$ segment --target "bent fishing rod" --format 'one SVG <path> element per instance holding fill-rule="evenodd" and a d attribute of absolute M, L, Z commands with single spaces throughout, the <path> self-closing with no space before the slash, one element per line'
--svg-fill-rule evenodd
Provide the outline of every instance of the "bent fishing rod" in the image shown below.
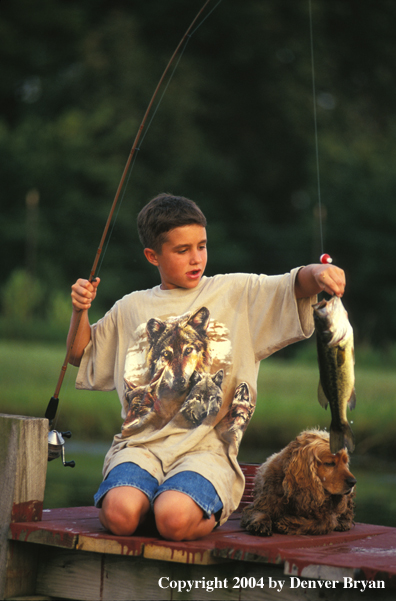
<path fill-rule="evenodd" d="M 160 78 L 144 114 L 133 143 L 106 221 L 102 236 L 98 247 L 89 277 L 89 283 L 94 280 L 97 267 L 113 216 L 128 174 L 134 156 L 136 151 L 148 118 L 156 97 L 171 66 L 183 45 L 190 36 L 192 30 L 197 21 L 205 10 L 211 0 L 207 0 L 196 15 L 178 44 L 167 64 Z M 49 420 L 50 428 L 55 418 L 59 403 L 59 395 L 66 372 L 71 354 L 77 335 L 83 311 L 81 309 L 74 324 L 73 330 L 70 335 L 70 340 L 54 393 L 49 402 L 44 416 Z M 64 443 L 62 435 L 54 430 L 50 433 L 49 437 L 55 432 L 58 436 L 53 437 L 54 448 L 51 459 L 62 455 L 64 461 L 63 445 Z M 70 432 L 62 433 L 64 437 L 70 437 Z M 64 465 L 70 465 L 75 463 L 63 461 Z M 220 3 L 219 1 L 212 10 Z"/>

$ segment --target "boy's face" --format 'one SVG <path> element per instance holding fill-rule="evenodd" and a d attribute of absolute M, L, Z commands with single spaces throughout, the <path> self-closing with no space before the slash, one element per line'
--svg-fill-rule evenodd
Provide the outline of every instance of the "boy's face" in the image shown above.
<path fill-rule="evenodd" d="M 161 289 L 168 289 L 181 288 L 190 289 L 195 288 L 198 284 L 204 272 L 207 261 L 207 241 L 206 230 L 203 226 L 196 224 L 193 224 L 175 228 L 167 233 L 167 240 L 163 243 L 160 255 L 151 249 L 145 249 L 144 253 L 149 262 L 158 267 L 161 279 Z"/>

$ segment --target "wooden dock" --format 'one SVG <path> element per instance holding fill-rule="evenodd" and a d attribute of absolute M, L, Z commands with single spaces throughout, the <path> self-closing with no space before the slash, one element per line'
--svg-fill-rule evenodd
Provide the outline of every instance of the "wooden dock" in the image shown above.
<path fill-rule="evenodd" d="M 350 531 L 322 536 L 297 536 L 277 535 L 267 538 L 250 535 L 241 529 L 239 512 L 251 497 L 255 465 L 242 464 L 246 479 L 245 493 L 238 511 L 224 525 L 200 540 L 189 542 L 173 542 L 160 539 L 152 523 L 130 537 L 114 536 L 105 531 L 99 521 L 97 508 L 85 507 L 43 510 L 37 486 L 43 471 L 43 463 L 26 451 L 25 439 L 36 444 L 34 456 L 47 453 L 46 443 L 48 430 L 46 421 L 2 415 L 0 419 L 0 432 L 8 434 L 8 440 L 0 439 L 0 471 L 2 484 L 8 481 L 7 495 L 3 484 L 0 500 L 2 535 L 0 561 L 0 599 L 72 599 L 102 601 L 205 599 L 210 600 L 315 600 L 396 599 L 396 528 L 357 524 Z M 13 491 L 10 503 L 10 486 Z"/>

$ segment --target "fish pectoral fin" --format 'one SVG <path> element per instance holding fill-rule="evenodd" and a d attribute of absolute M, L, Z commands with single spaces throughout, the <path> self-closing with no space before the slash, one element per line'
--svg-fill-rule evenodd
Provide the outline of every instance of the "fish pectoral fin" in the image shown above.
<path fill-rule="evenodd" d="M 328 400 L 324 392 L 321 381 L 319 381 L 318 390 L 318 400 L 321 406 L 327 409 L 328 404 Z"/>
<path fill-rule="evenodd" d="M 349 400 L 348 402 L 348 406 L 350 410 L 353 410 L 355 408 L 356 404 L 356 396 L 355 389 L 353 389 Z"/>

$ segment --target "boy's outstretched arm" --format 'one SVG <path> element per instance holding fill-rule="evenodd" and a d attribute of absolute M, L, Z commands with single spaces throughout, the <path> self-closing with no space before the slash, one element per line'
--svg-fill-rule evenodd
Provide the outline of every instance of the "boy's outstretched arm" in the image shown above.
<path fill-rule="evenodd" d="M 311 264 L 300 269 L 297 275 L 295 283 L 295 290 L 296 298 L 306 298 L 324 291 L 329 294 L 341 297 L 343 296 L 346 284 L 344 271 L 336 266 L 328 264 Z"/>
<path fill-rule="evenodd" d="M 71 293 L 73 309 L 67 342 L 67 346 L 73 344 L 69 359 L 69 363 L 79 367 L 84 350 L 89 342 L 91 337 L 91 332 L 88 314 L 88 310 L 96 296 L 98 286 L 100 282 L 100 278 L 96 278 L 92 283 L 84 279 L 79 279 L 73 284 Z M 73 341 L 73 337 L 78 320 L 80 320 L 76 334 Z"/>

